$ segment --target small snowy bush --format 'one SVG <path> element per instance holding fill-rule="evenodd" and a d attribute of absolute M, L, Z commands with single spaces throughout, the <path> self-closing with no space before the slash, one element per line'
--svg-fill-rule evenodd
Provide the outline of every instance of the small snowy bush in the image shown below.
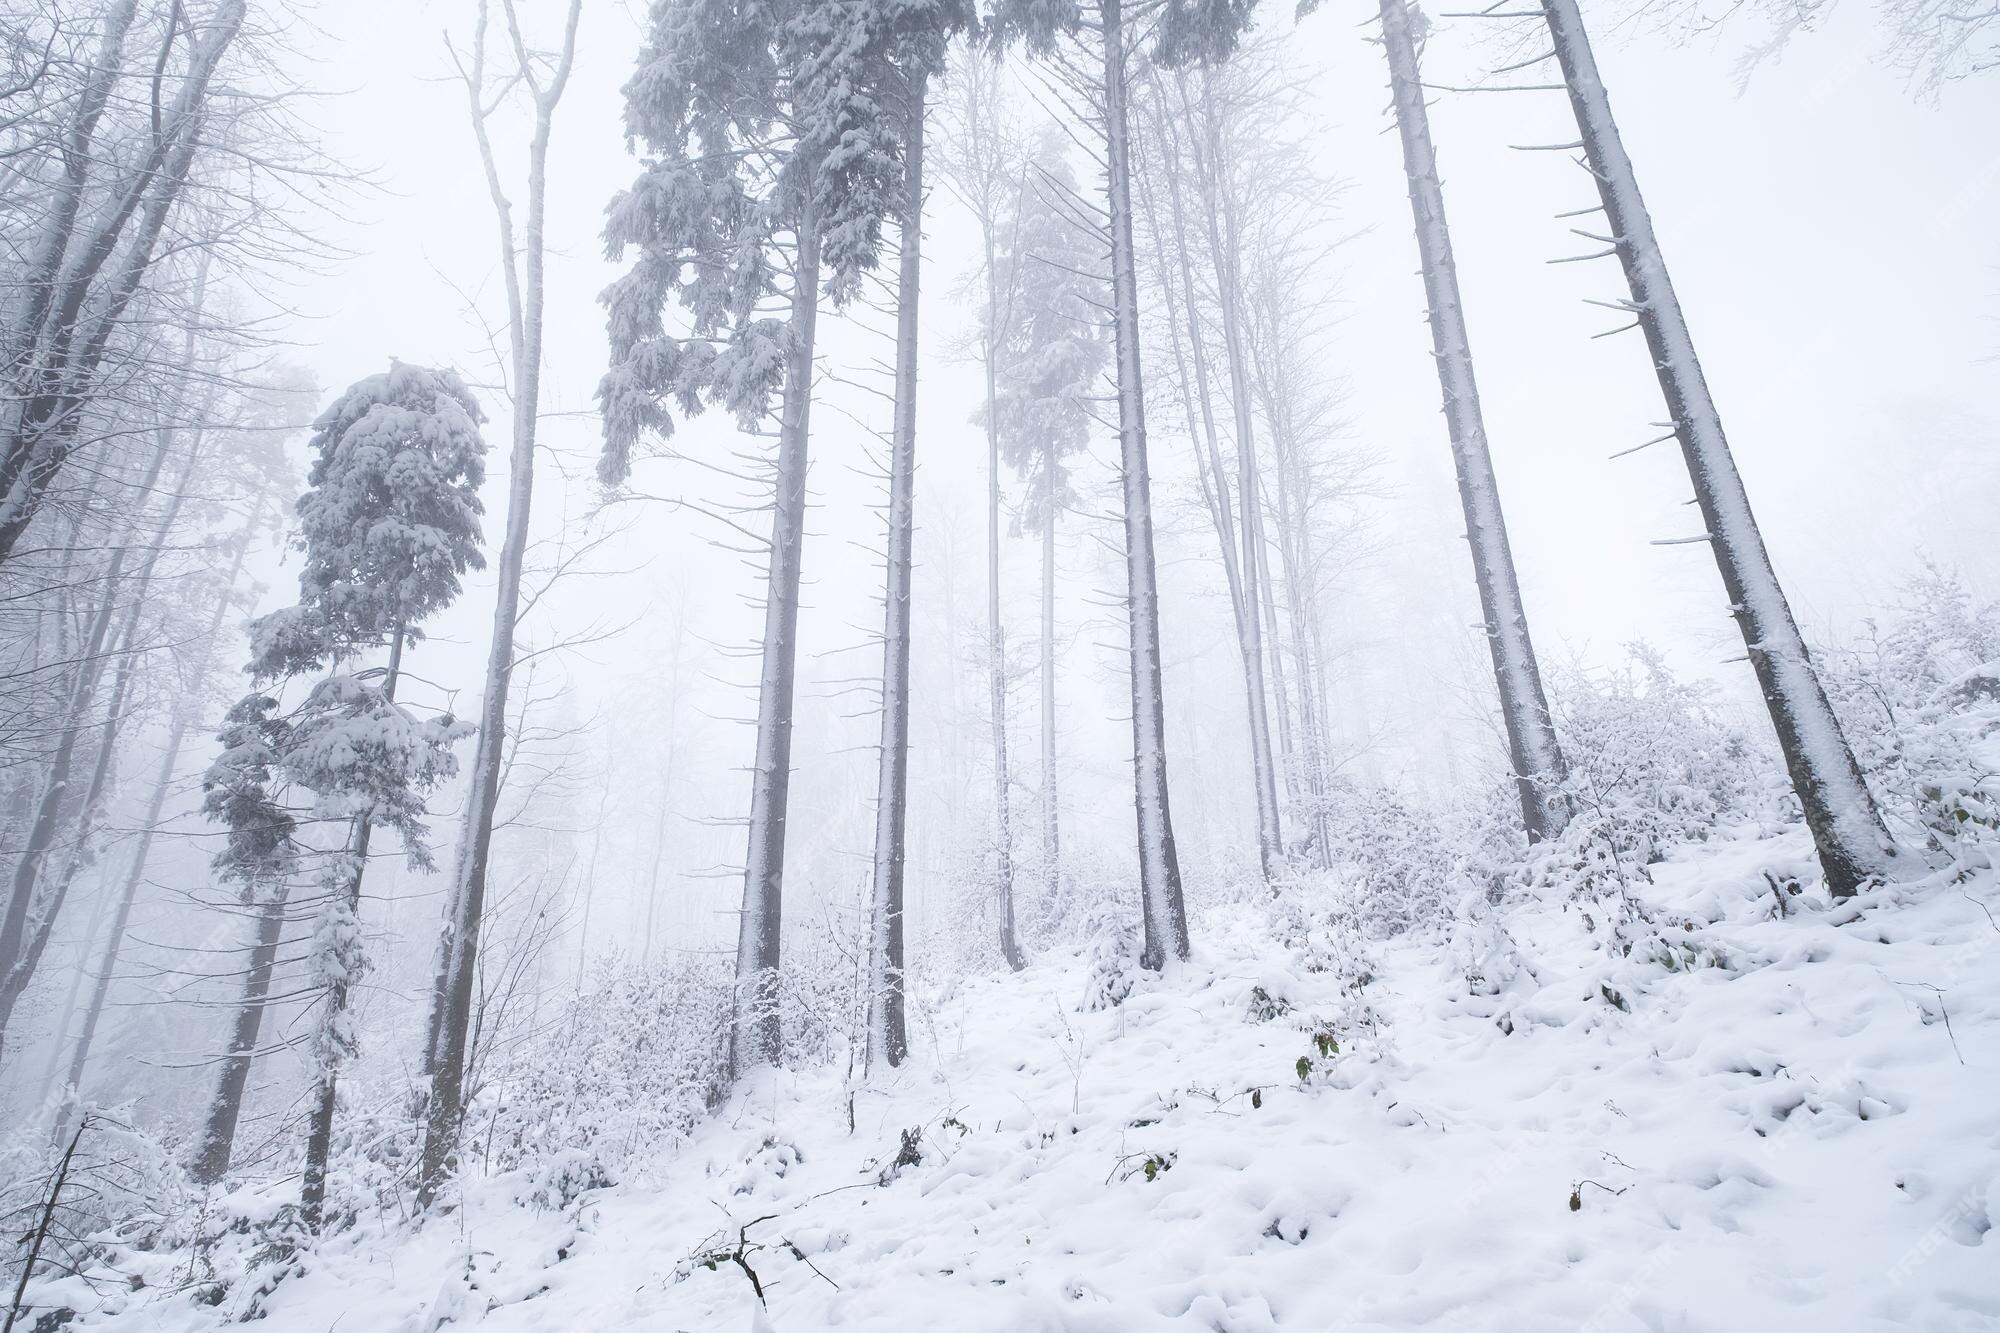
<path fill-rule="evenodd" d="M 1653 863 L 1675 844 L 1707 840 L 1719 824 L 1740 821 L 1760 812 L 1760 771 L 1775 767 L 1775 756 L 1760 750 L 1722 710 L 1714 685 L 1678 679 L 1657 651 L 1642 643 L 1629 646 L 1629 662 L 1610 671 L 1559 670 L 1551 674 L 1552 709 L 1571 773 L 1565 787 L 1574 811 L 1573 829 L 1561 842 L 1583 856 L 1582 873 L 1618 868 L 1610 862 Z"/>
<path fill-rule="evenodd" d="M 1420 802 L 1384 786 L 1342 783 L 1326 796 L 1331 857 L 1347 911 L 1365 933 L 1379 939 L 1442 923 L 1449 915 L 1449 907 L 1469 885 L 1491 878 L 1488 822 L 1476 808 Z"/>
<path fill-rule="evenodd" d="M 486 1157 L 488 1170 L 521 1172 L 521 1201 L 543 1207 L 563 1207 L 583 1191 L 615 1180 L 624 1167 L 683 1142 L 723 1093 L 725 1044 L 731 996 L 725 960 L 694 956 L 651 964 L 613 963 L 600 970 L 590 989 L 576 996 L 538 1036 L 511 1049 L 491 1073 L 468 1130 L 467 1159 Z"/>
<path fill-rule="evenodd" d="M 1078 1009 L 1086 1012 L 1116 1007 L 1129 995 L 1140 971 L 1140 947 L 1137 929 L 1125 914 L 1108 905 L 1102 905 L 1093 910 L 1089 921 L 1086 954 L 1086 984 Z"/>
<path fill-rule="evenodd" d="M 1897 604 L 1879 619 L 1869 621 L 1856 642 L 1819 650 L 1815 660 L 1850 742 L 1894 833 L 1938 853 L 1987 865 L 1991 856 L 1979 847 L 2000 838 L 2000 783 L 1991 740 L 2000 726 L 2000 606 L 1975 601 L 1956 574 L 1930 567 L 1906 586 Z"/>

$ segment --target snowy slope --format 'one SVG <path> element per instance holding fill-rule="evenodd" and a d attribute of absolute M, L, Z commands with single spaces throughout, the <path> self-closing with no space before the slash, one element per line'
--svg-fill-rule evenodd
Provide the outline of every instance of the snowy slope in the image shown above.
<path fill-rule="evenodd" d="M 841 1070 L 777 1074 L 741 1094 L 657 1173 L 589 1194 L 565 1215 L 515 1206 L 507 1181 L 488 1182 L 465 1212 L 411 1233 L 376 1220 L 330 1240 L 269 1297 L 267 1329 L 426 1333 L 444 1322 L 488 1330 L 746 1330 L 765 1327 L 737 1249 L 763 1286 L 774 1330 L 1126 1330 L 2000 1329 L 2000 931 L 1993 883 L 1927 888 L 1841 910 L 1800 897 L 1781 920 L 1762 868 L 1801 861 L 1808 846 L 1795 835 L 1683 849 L 1646 890 L 1677 963 L 1606 958 L 1577 908 L 1530 907 L 1449 943 L 1405 941 L 1353 953 L 1342 971 L 1308 972 L 1273 942 L 1261 907 L 1219 909 L 1199 924 L 1195 961 L 1104 1012 L 1077 1012 L 1084 965 L 1075 955 L 1045 959 L 1018 976 L 978 978 L 915 1018 L 913 1064 L 856 1098 L 851 1134 Z M 144 1292 L 118 1298 L 82 1326 L 159 1331 L 213 1327 L 217 1313 Z M 920 1128 L 921 1162 L 888 1172 L 907 1128 Z M 1331 1033 L 1340 1051 L 1322 1057 L 1312 1034 Z"/>

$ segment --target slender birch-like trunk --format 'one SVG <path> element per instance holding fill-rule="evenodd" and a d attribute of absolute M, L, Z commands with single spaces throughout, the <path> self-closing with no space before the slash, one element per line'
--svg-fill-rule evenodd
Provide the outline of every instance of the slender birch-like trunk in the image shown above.
<path fill-rule="evenodd" d="M 998 419 L 998 364 L 1013 301 L 1002 302 L 995 221 L 990 203 L 981 209 L 987 306 L 984 357 L 988 479 L 987 502 L 987 580 L 989 707 L 993 747 L 995 822 L 995 892 L 1000 949 L 1009 967 L 1018 972 L 1026 963 L 1018 942 L 1014 908 L 1010 780 L 1007 739 L 1004 623 L 1000 603 L 1000 568 L 1001 456 Z"/>
<path fill-rule="evenodd" d="M 1054 902 L 1061 883 L 1060 792 L 1057 761 L 1055 619 L 1056 585 L 1056 520 L 1060 502 L 1058 476 L 1060 462 L 1052 435 L 1046 443 L 1044 460 L 1045 508 L 1042 536 L 1041 603 L 1041 655 L 1040 659 L 1043 877 L 1049 900 Z"/>
<path fill-rule="evenodd" d="M 1381 0 L 1380 9 L 1396 119 L 1401 139 L 1427 299 L 1433 347 L 1486 636 L 1494 671 L 1524 825 L 1530 841 L 1557 837 L 1567 825 L 1571 813 L 1563 787 L 1567 769 L 1553 727 L 1528 626 L 1487 441 L 1420 76 L 1418 54 L 1404 0 Z"/>
<path fill-rule="evenodd" d="M 1216 272 L 1238 464 L 1237 493 L 1240 510 L 1238 525 L 1243 551 L 1240 565 L 1245 613 L 1239 618 L 1258 821 L 1260 867 L 1267 883 L 1280 871 L 1284 852 L 1267 702 L 1262 625 L 1258 610 L 1262 580 L 1260 491 L 1251 393 L 1241 325 L 1242 295 L 1235 222 L 1220 199 L 1227 189 L 1221 155 L 1222 143 L 1214 110 L 1212 89 L 1204 82 L 1201 100 L 1208 153 L 1204 185 L 1204 216 Z"/>
<path fill-rule="evenodd" d="M 1142 966 L 1156 970 L 1190 953 L 1181 878 L 1171 824 L 1165 738 L 1159 608 L 1143 406 L 1136 269 L 1133 243 L 1125 36 L 1120 0 L 1103 0 L 1100 6 L 1103 42 L 1106 173 L 1111 233 L 1111 252 L 1130 653 L 1135 803 L 1143 917 Z"/>
<path fill-rule="evenodd" d="M 466 79 L 477 142 L 497 222 L 508 305 L 514 383 L 507 520 L 497 568 L 495 606 L 466 815 L 440 951 L 440 971 L 434 987 L 433 1042 L 425 1054 L 430 1080 L 418 1201 L 427 1208 L 450 1167 L 462 1119 L 468 1043 L 494 823 L 499 799 L 523 568 L 530 530 L 542 370 L 547 157 L 554 112 L 567 88 L 582 0 L 570 0 L 562 50 L 546 87 L 525 48 L 511 4 L 506 13 L 519 73 L 533 94 L 534 128 L 528 148 L 526 219 L 517 253 L 510 204 L 500 179 L 487 126 L 484 57 L 488 9 L 480 5 L 472 74 Z"/>
<path fill-rule="evenodd" d="M 998 331 L 989 335 L 995 344 L 986 357 L 988 464 L 987 520 L 987 578 L 989 710 L 993 749 L 995 830 L 995 891 L 1001 950 L 1010 968 L 1018 971 L 1024 964 L 1017 937 L 1013 899 L 1013 872 L 1010 777 L 1007 734 L 1005 638 L 1000 599 L 1001 463 L 997 422 L 995 418 Z M 989 244 L 988 289 L 998 286 Z M 997 293 L 989 289 L 989 311 L 999 308 Z"/>
<path fill-rule="evenodd" d="M 905 197 L 901 212 L 894 403 L 889 472 L 880 753 L 873 872 L 867 1038 L 868 1068 L 900 1065 L 907 1056 L 904 913 L 905 839 L 910 721 L 911 610 L 920 255 L 923 204 L 924 74 L 912 76 L 905 139 Z"/>
<path fill-rule="evenodd" d="M 1863 884 L 1891 877 L 1896 851 L 1813 665 L 1766 549 L 1703 373 L 1633 169 L 1618 130 L 1575 0 L 1542 0 L 1542 6 L 1610 232 L 1606 242 L 1620 260 L 1631 294 L 1630 307 L 1645 337 L 1706 528 L 1702 538 L 1712 547 L 1734 619 L 1738 623 L 1833 897 L 1851 897 Z"/>
<path fill-rule="evenodd" d="M 790 332 L 779 434 L 767 585 L 748 848 L 736 965 L 736 1000 L 730 1062 L 732 1075 L 778 1060 L 783 1047 L 778 999 L 786 825 L 790 782 L 799 598 L 807 500 L 808 448 L 820 263 L 819 225 L 809 181 L 801 186 L 802 205 L 792 279 Z"/>

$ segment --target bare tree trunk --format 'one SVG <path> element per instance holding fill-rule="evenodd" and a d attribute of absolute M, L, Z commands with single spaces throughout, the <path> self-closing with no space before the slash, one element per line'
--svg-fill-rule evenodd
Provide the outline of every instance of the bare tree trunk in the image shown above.
<path fill-rule="evenodd" d="M 1055 529 L 1059 506 L 1058 475 L 1059 461 L 1053 436 L 1046 443 L 1044 461 L 1045 509 L 1042 536 L 1041 605 L 1041 659 L 1040 663 L 1043 867 L 1044 886 L 1051 902 L 1059 891 L 1061 876 L 1060 805 L 1056 729 L 1056 670 L 1055 641 L 1056 559 Z"/>
<path fill-rule="evenodd" d="M 1177 166 L 1178 144 L 1165 133 L 1166 121 L 1162 117 L 1160 143 L 1176 261 L 1169 263 L 1165 233 L 1154 226 L 1155 251 L 1167 308 L 1168 336 L 1179 374 L 1188 431 L 1196 451 L 1203 495 L 1216 531 L 1237 636 L 1248 718 L 1253 725 L 1262 701 L 1261 647 L 1253 654 L 1250 644 L 1261 635 L 1245 622 L 1259 614 L 1251 589 L 1258 580 L 1244 577 L 1243 557 L 1256 555 L 1255 539 L 1238 540 L 1238 522 L 1219 445 L 1210 388 L 1209 371 L 1193 274 L 1193 250 L 1186 224 L 1186 206 Z M 1250 724 L 1260 855 L 1268 879 L 1270 864 L 1265 852 L 1264 795 L 1258 758 L 1257 728 Z M 1188 339 L 1185 354 L 1180 340 L 1181 315 L 1176 306 L 1174 272 L 1178 274 Z M 1139 184 L 1149 212 L 1159 215 L 1142 169 Z M 1265 758 L 1268 762 L 1269 734 L 1268 723 L 1262 732 Z"/>
<path fill-rule="evenodd" d="M 1017 971 L 1025 965 L 1017 934 L 1013 898 L 1011 795 L 1007 740 L 1005 640 L 1000 597 L 1000 564 L 1001 460 L 997 414 L 998 363 L 1007 315 L 1000 297 L 997 247 L 991 216 L 982 216 L 987 294 L 987 332 L 984 352 L 988 465 L 987 521 L 987 579 L 989 703 L 993 748 L 995 824 L 995 889 L 1000 949 L 1010 968 Z"/>
<path fill-rule="evenodd" d="M 1426 292 L 1434 352 L 1475 575 L 1524 826 L 1531 841 L 1559 836 L 1571 814 L 1563 787 L 1566 768 L 1549 713 L 1508 538 L 1486 436 L 1419 70 L 1418 56 L 1404 0 L 1381 0 L 1380 8 L 1397 125 L 1400 132 Z"/>
<path fill-rule="evenodd" d="M 244 906 L 255 909 L 255 932 L 234 1019 L 229 1049 L 221 1064 L 204 1129 L 189 1171 L 197 1182 L 211 1185 L 222 1179 L 229 1169 L 249 1073 L 257 1052 L 263 1014 L 267 1002 L 286 920 L 287 885 L 281 881 L 265 888 L 265 896 L 245 895 Z"/>
<path fill-rule="evenodd" d="M 778 1060 L 783 1048 L 778 1004 L 784 862 L 791 762 L 798 612 L 807 501 L 808 448 L 820 263 L 819 222 L 808 183 L 797 229 L 798 241 L 792 278 L 791 319 L 777 457 L 748 846 L 736 968 L 736 1002 L 730 1054 L 731 1075 Z"/>
<path fill-rule="evenodd" d="M 1111 250 L 1130 651 L 1135 797 L 1143 918 L 1142 965 L 1153 970 L 1189 955 L 1189 942 L 1181 879 L 1171 825 L 1166 754 L 1159 611 L 1143 407 L 1136 270 L 1133 242 L 1125 37 L 1120 0 L 1104 0 L 1100 7 L 1103 40 L 1106 172 L 1111 230 Z"/>
<path fill-rule="evenodd" d="M 1270 881 L 1282 866 L 1284 850 L 1267 707 L 1262 626 L 1258 611 L 1262 582 L 1260 494 L 1251 391 L 1241 325 L 1242 289 L 1236 256 L 1238 241 L 1233 214 L 1228 209 L 1220 137 L 1210 85 L 1204 80 L 1201 100 L 1207 151 L 1204 210 L 1210 250 L 1214 260 L 1230 390 L 1238 468 L 1239 531 L 1243 552 L 1240 564 L 1245 612 L 1239 619 L 1249 715 L 1249 733 L 1257 806 L 1260 865 L 1264 879 Z"/>
<path fill-rule="evenodd" d="M 506 13 L 519 73 L 534 95 L 535 126 L 528 151 L 527 217 L 518 258 L 510 206 L 499 177 L 486 122 L 484 58 L 488 9 L 480 5 L 473 74 L 466 79 L 480 154 L 498 224 L 508 302 L 514 384 L 507 523 L 498 565 L 495 607 L 466 818 L 441 950 L 441 973 L 436 987 L 435 1046 L 426 1055 L 432 1082 L 427 1107 L 419 1205 L 428 1207 L 448 1170 L 462 1118 L 467 1043 L 494 824 L 500 790 L 523 567 L 530 530 L 542 366 L 547 158 L 553 115 L 567 85 L 582 0 L 570 0 L 561 55 L 548 85 L 542 86 L 509 4 Z"/>
<path fill-rule="evenodd" d="M 921 235 L 924 198 L 923 172 L 925 74 L 912 76 L 905 135 L 905 198 L 901 212 L 894 406 L 889 474 L 881 731 L 871 919 L 867 1061 L 869 1068 L 900 1065 L 906 1059 L 904 885 L 910 712 L 911 616 Z"/>
<path fill-rule="evenodd" d="M 1863 884 L 1890 877 L 1897 854 L 1812 663 L 1762 539 L 1702 371 L 1631 164 L 1624 148 L 1575 0 L 1541 0 L 1580 133 L 1582 145 L 1610 225 L 1609 248 L 1617 254 L 1631 291 L 1630 307 L 1646 340 L 1707 530 L 1700 538 L 1710 545 L 1820 858 L 1832 896 L 1849 897 Z"/>

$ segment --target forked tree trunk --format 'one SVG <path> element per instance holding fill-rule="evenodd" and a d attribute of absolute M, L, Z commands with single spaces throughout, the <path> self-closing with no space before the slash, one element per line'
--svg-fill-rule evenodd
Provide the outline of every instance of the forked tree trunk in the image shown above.
<path fill-rule="evenodd" d="M 1180 871 L 1172 832 L 1165 747 L 1159 609 L 1143 407 L 1136 270 L 1133 244 L 1125 36 L 1119 0 L 1104 0 L 1100 7 L 1103 40 L 1106 173 L 1111 231 L 1111 251 L 1129 632 L 1135 803 L 1143 917 L 1142 966 L 1156 970 L 1190 953 Z"/>
<path fill-rule="evenodd" d="M 748 845 L 736 967 L 736 996 L 730 1062 L 732 1075 L 778 1060 L 783 1048 L 778 1004 L 784 862 L 791 761 L 799 596 L 807 503 L 808 445 L 820 263 L 819 221 L 809 201 L 800 217 L 792 283 L 790 331 L 779 436 L 767 584 Z"/>
<path fill-rule="evenodd" d="M 580 4 L 571 0 L 559 64 L 547 89 L 539 86 L 528 69 L 520 71 L 535 91 L 535 127 L 528 151 L 527 218 L 517 262 L 510 207 L 502 189 L 485 120 L 484 64 L 486 8 L 480 8 L 476 77 L 467 79 L 477 140 L 499 226 L 515 383 L 506 528 L 498 565 L 495 605 L 467 811 L 442 940 L 425 1063 L 431 1078 L 418 1199 L 428 1208 L 450 1165 L 462 1120 L 469 1034 L 492 839 L 500 792 L 523 568 L 530 530 L 542 367 L 547 157 L 553 112 L 568 82 Z"/>
<path fill-rule="evenodd" d="M 1488 446 L 1420 78 L 1418 56 L 1404 0 L 1380 0 L 1383 32 L 1426 292 L 1434 352 L 1477 587 L 1524 826 L 1531 841 L 1559 836 L 1571 814 L 1563 785 L 1566 768 L 1550 716 L 1529 631 Z"/>
<path fill-rule="evenodd" d="M 1865 883 L 1891 877 L 1896 851 L 1812 663 L 1764 544 L 1700 365 L 1633 170 L 1622 143 L 1575 0 L 1541 0 L 1588 162 L 1611 230 L 1607 243 L 1616 251 L 1631 293 L 1630 305 L 1647 342 L 1717 565 L 1821 861 L 1831 895 L 1848 898 Z"/>
<path fill-rule="evenodd" d="M 1158 225 L 1153 228 L 1156 261 L 1161 269 L 1161 288 L 1167 309 L 1169 343 L 1176 365 L 1189 436 L 1195 451 L 1204 500 L 1217 536 L 1235 626 L 1246 699 L 1246 713 L 1253 713 L 1261 693 L 1261 652 L 1253 656 L 1249 647 L 1253 633 L 1244 620 L 1257 614 L 1255 601 L 1246 596 L 1246 581 L 1241 568 L 1243 554 L 1256 552 L 1255 541 L 1238 542 L 1236 513 L 1219 444 L 1193 271 L 1192 250 L 1186 223 L 1186 207 L 1178 172 L 1172 160 L 1179 146 L 1167 137 L 1163 118 L 1160 140 L 1175 258 L 1170 262 L 1166 235 Z M 1139 179 L 1140 192 L 1150 215 L 1159 218 L 1157 203 L 1142 169 Z M 1185 322 L 1188 346 L 1183 350 L 1180 330 Z M 1261 830 L 1263 801 L 1260 790 L 1257 802 Z M 1253 784 L 1259 776 L 1253 750 Z M 1184 314 L 1176 299 L 1176 275 Z"/>
<path fill-rule="evenodd" d="M 1257 609 L 1262 600 L 1262 549 L 1261 498 L 1250 382 L 1242 328 L 1242 295 L 1235 219 L 1227 208 L 1221 137 L 1214 110 L 1212 88 L 1204 81 L 1201 101 L 1207 152 L 1203 186 L 1204 218 L 1216 274 L 1237 455 L 1238 530 L 1243 549 L 1239 563 L 1245 613 L 1239 617 L 1257 814 L 1260 867 L 1265 881 L 1273 880 L 1282 866 L 1284 852 L 1264 669 L 1265 651 L 1261 618 Z"/>
<path fill-rule="evenodd" d="M 871 914 L 867 1062 L 870 1068 L 901 1065 L 907 1054 L 904 975 L 904 914 L 905 836 L 910 725 L 911 609 L 920 254 L 923 201 L 924 75 L 913 76 L 905 133 L 905 197 L 901 211 L 894 405 L 889 472 L 881 726 Z"/>

